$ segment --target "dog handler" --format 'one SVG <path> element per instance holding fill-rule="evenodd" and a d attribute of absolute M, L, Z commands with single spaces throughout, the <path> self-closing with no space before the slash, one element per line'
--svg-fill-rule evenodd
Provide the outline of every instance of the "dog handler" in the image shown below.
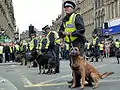
<path fill-rule="evenodd" d="M 59 30 L 59 34 L 60 38 L 64 38 L 65 42 L 69 44 L 70 44 L 71 42 L 74 47 L 79 47 L 81 53 L 79 54 L 82 56 L 84 52 L 85 36 L 84 38 L 85 29 L 83 19 L 80 14 L 73 12 L 76 6 L 74 2 L 70 1 L 65 1 L 63 5 L 66 15 L 62 21 L 62 23 Z M 76 78 L 76 87 L 79 87 L 80 85 L 80 75 L 77 75 Z M 68 81 L 68 83 L 72 83 L 72 81 Z"/>

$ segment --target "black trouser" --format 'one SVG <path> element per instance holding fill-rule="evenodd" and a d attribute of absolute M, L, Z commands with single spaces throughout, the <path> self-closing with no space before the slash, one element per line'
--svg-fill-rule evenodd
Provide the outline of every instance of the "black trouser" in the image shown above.
<path fill-rule="evenodd" d="M 55 63 L 56 68 L 55 70 L 57 74 L 58 73 L 59 73 L 60 62 L 59 59 L 59 45 L 55 45 L 54 49 L 56 60 L 56 65 Z"/>
<path fill-rule="evenodd" d="M 0 63 L 4 62 L 3 61 L 3 54 L 0 54 Z"/>
<path fill-rule="evenodd" d="M 33 57 L 34 57 L 33 63 L 33 67 L 37 67 L 37 62 L 35 60 L 37 56 L 37 52 L 38 51 L 34 50 L 31 52 Z"/>
<path fill-rule="evenodd" d="M 9 53 L 5 53 L 5 62 L 8 61 L 9 62 L 10 61 L 10 57 Z"/>

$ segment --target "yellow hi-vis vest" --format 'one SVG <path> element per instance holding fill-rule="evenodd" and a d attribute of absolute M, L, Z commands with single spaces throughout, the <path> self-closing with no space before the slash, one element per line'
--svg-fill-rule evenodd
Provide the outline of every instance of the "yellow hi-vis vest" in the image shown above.
<path fill-rule="evenodd" d="M 3 54 L 3 46 L 0 46 L 0 54 Z"/>
<path fill-rule="evenodd" d="M 12 53 L 12 50 L 13 52 L 11 45 L 10 47 L 10 53 Z"/>
<path fill-rule="evenodd" d="M 66 50 L 69 50 L 69 44 L 66 43 L 65 46 L 66 44 Z"/>
<path fill-rule="evenodd" d="M 103 50 L 104 46 L 104 44 L 99 44 L 99 49 L 102 50 Z"/>
<path fill-rule="evenodd" d="M 15 45 L 16 51 L 19 51 L 19 45 Z"/>
<path fill-rule="evenodd" d="M 75 19 L 77 14 L 73 13 L 70 17 L 69 20 L 70 21 L 68 21 L 64 24 L 65 32 L 67 32 L 71 33 L 75 31 L 76 30 L 75 23 Z M 65 41 L 69 43 L 70 41 L 68 36 L 66 36 L 64 37 Z M 79 37 L 76 37 L 70 36 L 71 41 L 73 41 Z"/>
<path fill-rule="evenodd" d="M 50 31 L 47 35 L 48 39 L 50 37 L 48 36 L 52 33 L 54 33 L 54 36 L 55 40 L 54 44 L 56 44 L 56 41 L 59 37 L 58 33 L 54 31 Z"/>
<path fill-rule="evenodd" d="M 32 39 L 30 43 L 30 51 L 33 50 L 34 46 L 34 39 Z"/>
<path fill-rule="evenodd" d="M 118 42 L 115 42 L 115 47 L 118 48 L 120 47 L 120 42 L 116 41 Z"/>
<path fill-rule="evenodd" d="M 90 43 L 87 43 L 87 49 L 90 49 Z"/>
<path fill-rule="evenodd" d="M 48 49 L 50 42 L 48 38 L 49 37 L 45 37 L 41 38 L 41 39 L 38 45 L 37 44 L 37 49 L 41 49 L 42 47 L 42 41 L 45 39 L 47 39 L 47 43 L 46 44 L 45 49 Z"/>
<path fill-rule="evenodd" d="M 96 40 L 99 38 L 97 37 L 92 40 L 92 44 L 95 45 L 96 44 Z"/>
<path fill-rule="evenodd" d="M 62 40 L 61 38 L 57 38 L 55 41 L 56 44 L 60 45 L 60 44 Z"/>

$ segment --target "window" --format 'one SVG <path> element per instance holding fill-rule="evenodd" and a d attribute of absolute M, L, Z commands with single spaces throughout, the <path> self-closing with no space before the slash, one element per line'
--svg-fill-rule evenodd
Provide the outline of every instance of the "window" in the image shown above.
<path fill-rule="evenodd" d="M 98 0 L 98 9 L 100 6 L 100 0 Z"/>
<path fill-rule="evenodd" d="M 114 7 L 113 4 L 115 3 L 111 3 L 111 18 L 114 18 Z"/>
<path fill-rule="evenodd" d="M 110 5 L 108 5 L 108 19 L 110 19 Z"/>
<path fill-rule="evenodd" d="M 101 6 L 104 6 L 104 0 L 101 0 Z"/>

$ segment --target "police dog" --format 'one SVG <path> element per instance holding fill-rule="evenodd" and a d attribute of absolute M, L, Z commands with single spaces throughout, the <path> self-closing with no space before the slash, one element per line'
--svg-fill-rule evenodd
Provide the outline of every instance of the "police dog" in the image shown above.
<path fill-rule="evenodd" d="M 98 83 L 99 79 L 102 79 L 114 73 L 115 72 L 105 72 L 104 74 L 100 74 L 97 70 L 96 68 L 95 68 L 84 60 L 84 58 L 80 56 L 80 52 L 78 48 L 79 47 L 73 47 L 70 52 L 71 64 L 70 65 L 73 72 L 73 85 L 72 83 L 71 88 L 74 88 L 76 84 L 75 77 L 76 79 L 75 75 L 76 76 L 75 74 L 77 73 L 81 75 L 81 89 L 84 89 L 85 81 L 86 80 L 92 83 L 93 84 L 94 82 L 93 88 L 97 88 L 98 87 Z"/>
<path fill-rule="evenodd" d="M 45 74 L 53 74 L 51 73 L 55 74 L 56 73 L 55 70 L 55 57 L 49 52 L 45 54 L 40 54 L 37 58 L 37 60 L 36 58 L 39 68 L 39 74 L 42 74 L 40 73 Z M 47 72 L 44 70 L 48 69 L 48 71 Z M 43 68 L 43 73 L 42 71 Z"/>

